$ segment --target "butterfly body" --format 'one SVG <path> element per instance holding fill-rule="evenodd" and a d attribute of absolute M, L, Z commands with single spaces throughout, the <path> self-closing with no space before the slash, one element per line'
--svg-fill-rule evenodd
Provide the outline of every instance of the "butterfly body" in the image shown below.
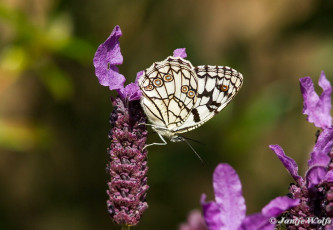
<path fill-rule="evenodd" d="M 223 109 L 237 93 L 242 85 L 243 79 L 242 74 L 229 67 L 221 66 L 212 66 L 206 65 L 194 67 L 190 62 L 182 58 L 170 56 L 163 61 L 159 62 L 155 62 L 152 66 L 145 70 L 143 75 L 139 78 L 138 82 L 142 93 L 141 104 L 148 118 L 152 124 L 152 128 L 160 135 L 167 137 L 173 142 L 183 141 L 184 139 L 180 134 L 197 128 L 215 115 Z"/>

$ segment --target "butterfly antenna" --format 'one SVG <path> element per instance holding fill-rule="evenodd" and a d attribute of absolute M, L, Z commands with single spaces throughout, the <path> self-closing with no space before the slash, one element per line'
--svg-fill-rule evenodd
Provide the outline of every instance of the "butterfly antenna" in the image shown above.
<path fill-rule="evenodd" d="M 188 138 L 189 137 L 180 136 L 183 137 L 185 139 L 192 141 L 196 143 L 198 143 L 205 146 L 206 144 L 194 139 Z"/>
<path fill-rule="evenodd" d="M 202 158 L 200 156 L 190 144 L 185 138 L 184 140 L 187 144 L 192 150 L 194 152 L 201 162 L 201 163 L 204 167 L 204 162 Z"/>

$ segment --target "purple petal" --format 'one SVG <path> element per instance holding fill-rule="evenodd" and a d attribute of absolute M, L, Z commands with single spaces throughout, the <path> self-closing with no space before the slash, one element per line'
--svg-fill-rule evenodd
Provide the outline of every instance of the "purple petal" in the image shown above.
<path fill-rule="evenodd" d="M 119 26 L 116 26 L 109 37 L 108 37 L 106 41 L 99 46 L 95 54 L 93 61 L 95 69 L 95 73 L 101 85 L 105 86 L 109 86 L 109 90 L 122 89 L 125 81 L 125 77 L 121 74 L 120 74 L 116 65 L 119 65 L 123 63 L 123 57 L 120 51 L 119 38 L 122 34 Z"/>
<path fill-rule="evenodd" d="M 325 175 L 324 180 L 325 181 L 331 183 L 333 182 L 333 170 L 329 170 L 331 171 L 327 171 L 329 172 Z"/>
<path fill-rule="evenodd" d="M 325 228 L 325 230 L 333 230 L 333 225 L 331 224 L 332 225 L 327 225 Z"/>
<path fill-rule="evenodd" d="M 142 71 L 137 72 L 135 83 L 136 82 L 137 84 L 140 78 L 144 73 L 143 69 Z"/>
<path fill-rule="evenodd" d="M 228 227 L 230 227 L 226 229 L 237 229 L 241 225 L 242 221 L 245 217 L 246 206 L 245 205 L 245 201 L 242 195 L 242 188 L 241 183 L 238 176 L 236 172 L 230 165 L 226 164 L 219 164 L 216 168 L 213 175 L 213 184 L 215 195 L 215 199 L 220 209 L 221 213 L 220 217 L 223 224 Z"/>
<path fill-rule="evenodd" d="M 332 118 L 330 114 L 331 106 L 331 94 L 332 90 L 331 86 L 329 82 L 326 78 L 323 71 L 319 80 L 319 85 L 323 90 L 323 94 L 319 97 L 315 91 L 313 83 L 310 77 L 305 77 L 300 79 L 300 84 L 304 102 L 303 103 L 303 114 L 308 115 L 307 120 L 313 123 L 316 127 L 324 129 L 325 128 L 331 127 L 332 123 Z"/>
<path fill-rule="evenodd" d="M 221 216 L 222 215 L 220 211 L 219 206 L 214 202 L 205 202 L 206 198 L 206 194 L 202 194 L 201 199 L 201 204 L 203 209 L 203 213 L 206 224 L 209 230 L 220 230 L 224 225 L 224 223 L 222 223 Z"/>
<path fill-rule="evenodd" d="M 107 74 L 102 77 L 98 78 L 101 85 L 105 86 L 109 86 L 109 89 L 112 90 L 123 89 L 124 85 L 126 79 L 125 78 L 122 74 L 120 74 L 117 67 L 115 66 L 110 66 L 109 70 L 105 73 Z"/>
<path fill-rule="evenodd" d="M 327 119 L 326 122 L 327 126 L 330 127 L 332 126 L 332 118 L 330 113 L 331 109 L 331 98 L 332 88 L 330 83 L 327 79 L 325 75 L 324 71 L 322 71 L 319 79 L 318 84 L 323 90 L 322 95 L 321 93 L 319 105 L 323 110 L 323 113 L 326 114 L 325 118 Z"/>
<path fill-rule="evenodd" d="M 293 207 L 298 205 L 300 202 L 300 200 L 298 199 L 292 199 L 286 196 L 280 196 L 282 197 L 278 197 L 269 202 L 262 210 L 262 214 L 267 217 L 276 217 L 283 213 L 285 211 Z"/>
<path fill-rule="evenodd" d="M 322 133 L 320 134 L 312 152 L 310 160 L 308 161 L 308 165 L 309 167 L 317 165 L 322 165 L 327 167 L 330 161 L 330 158 L 328 154 L 329 154 L 332 148 L 333 144 L 332 139 L 333 141 L 333 128 L 326 128 L 328 129 L 324 129 Z"/>
<path fill-rule="evenodd" d="M 141 91 L 139 87 L 136 83 L 129 83 L 125 88 L 118 90 L 119 95 L 123 98 L 127 98 L 129 101 L 138 100 L 141 98 Z"/>
<path fill-rule="evenodd" d="M 285 196 L 281 197 L 278 197 L 274 199 L 262 209 L 261 213 L 254 214 L 247 217 L 245 219 L 242 224 L 242 230 L 265 230 L 274 229 L 276 221 L 275 217 L 277 217 L 285 211 L 299 204 L 299 199 L 292 199 Z"/>
<path fill-rule="evenodd" d="M 276 229 L 274 225 L 269 223 L 270 224 L 267 224 L 261 227 L 260 230 L 273 230 L 274 229 L 275 230 Z"/>
<path fill-rule="evenodd" d="M 187 219 L 187 223 L 184 223 L 180 225 L 179 230 L 207 230 L 204 219 L 199 210 L 194 210 L 190 212 Z"/>
<path fill-rule="evenodd" d="M 309 169 L 306 174 L 307 182 L 309 188 L 321 182 L 325 176 L 327 171 L 328 163 L 329 165 L 330 159 L 329 154 L 333 146 L 333 141 L 332 143 L 333 135 L 333 128 L 328 128 L 323 130 L 323 131 L 318 138 L 318 139 L 311 154 L 311 158 L 308 162 Z"/>
<path fill-rule="evenodd" d="M 304 182 L 302 177 L 298 175 L 298 167 L 295 161 L 291 158 L 285 155 L 285 154 L 282 148 L 278 145 L 270 145 L 269 147 L 273 150 L 282 163 L 291 175 L 299 185 L 303 184 L 303 182 Z"/>
<path fill-rule="evenodd" d="M 260 213 L 256 213 L 258 214 L 253 214 L 246 217 L 242 224 L 241 229 L 242 230 L 273 230 L 275 226 L 275 224 L 271 224 L 269 221 L 270 217 L 265 216 Z"/>
<path fill-rule="evenodd" d="M 185 58 L 187 57 L 186 50 L 186 48 L 179 48 L 175 50 L 174 49 L 173 55 L 174 57 L 178 57 Z"/>
<path fill-rule="evenodd" d="M 312 188 L 314 186 L 319 184 L 324 178 L 327 173 L 327 167 L 321 166 L 313 166 L 307 171 L 305 176 L 308 188 Z"/>

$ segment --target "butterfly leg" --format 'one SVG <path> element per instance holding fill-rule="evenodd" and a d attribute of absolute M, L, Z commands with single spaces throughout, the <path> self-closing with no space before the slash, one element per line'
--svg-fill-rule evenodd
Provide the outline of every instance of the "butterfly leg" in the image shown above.
<path fill-rule="evenodd" d="M 141 125 L 150 125 L 146 123 L 139 123 L 138 125 L 140 126 Z"/>
<path fill-rule="evenodd" d="M 146 145 L 143 149 L 143 150 L 148 147 L 154 145 L 166 145 L 167 143 L 164 138 L 163 138 L 161 134 L 158 133 L 159 136 L 163 142 L 164 143 L 154 143 Z"/>

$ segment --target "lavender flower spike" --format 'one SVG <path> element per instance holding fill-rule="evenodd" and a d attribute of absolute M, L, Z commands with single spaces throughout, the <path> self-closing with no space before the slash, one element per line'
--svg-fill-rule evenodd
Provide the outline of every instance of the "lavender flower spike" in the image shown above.
<path fill-rule="evenodd" d="M 107 167 L 107 171 L 110 177 L 107 193 L 109 197 L 107 201 L 107 205 L 110 216 L 117 224 L 122 225 L 126 227 L 138 224 L 143 212 L 147 209 L 148 205 L 145 198 L 149 187 L 147 184 L 147 150 L 143 149 L 145 145 L 148 133 L 145 126 L 146 118 L 139 101 L 141 93 L 137 83 L 131 83 L 124 87 L 125 77 L 120 74 L 116 65 L 122 64 L 123 60 L 120 50 L 119 38 L 122 34 L 119 26 L 116 26 L 107 40 L 98 47 L 94 59 L 95 73 L 101 85 L 108 86 L 110 90 L 116 90 L 119 94 L 117 98 L 111 99 L 114 109 L 110 117 L 110 122 L 112 127 L 109 133 L 109 138 L 111 142 L 109 149 L 108 147 L 109 161 Z"/>
<path fill-rule="evenodd" d="M 276 198 L 263 208 L 261 212 L 246 217 L 245 214 L 246 208 L 244 199 L 242 195 L 242 187 L 238 176 L 235 170 L 227 164 L 219 164 L 214 172 L 213 180 L 215 195 L 215 201 L 206 203 L 205 200 L 206 197 L 203 193 L 201 200 L 205 220 L 209 230 L 271 230 L 275 229 L 275 225 L 269 222 L 270 218 L 280 216 L 285 211 L 299 204 L 299 199 L 291 199 L 285 196 Z"/>
<path fill-rule="evenodd" d="M 110 132 L 109 137 L 111 141 L 111 145 L 109 150 L 110 158 L 107 169 L 111 177 L 108 187 L 107 193 L 110 199 L 107 202 L 109 214 L 116 223 L 122 225 L 136 225 L 139 221 L 143 212 L 147 209 L 148 205 L 145 199 L 148 188 L 147 181 L 147 149 L 143 150 L 148 134 L 145 126 L 141 124 L 147 121 L 138 101 L 130 101 L 128 108 L 121 98 L 117 98 L 112 101 L 115 109 L 112 113 L 109 121 L 113 127 Z"/>
<path fill-rule="evenodd" d="M 327 128 L 332 126 L 332 118 L 330 114 L 331 106 L 331 96 L 332 88 L 329 81 L 327 80 L 323 71 L 322 72 L 319 81 L 319 86 L 324 90 L 320 98 L 314 90 L 314 86 L 312 81 L 310 77 L 305 77 L 300 79 L 300 84 L 304 102 L 303 114 L 309 115 L 307 116 L 308 121 L 314 123 L 315 126 L 319 128 Z"/>

